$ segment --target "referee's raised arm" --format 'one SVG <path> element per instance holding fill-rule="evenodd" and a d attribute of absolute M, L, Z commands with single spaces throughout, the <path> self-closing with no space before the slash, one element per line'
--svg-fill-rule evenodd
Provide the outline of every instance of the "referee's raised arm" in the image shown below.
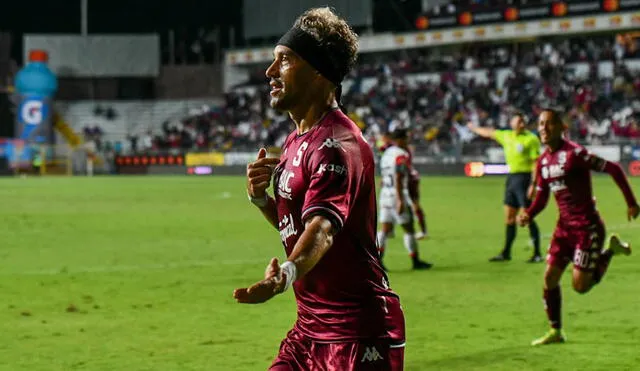
<path fill-rule="evenodd" d="M 470 123 L 467 124 L 467 128 L 477 135 L 488 139 L 492 139 L 495 140 L 496 138 L 496 134 L 495 136 L 496 130 L 493 128 L 489 128 L 479 127 L 474 124 L 470 122 Z"/>

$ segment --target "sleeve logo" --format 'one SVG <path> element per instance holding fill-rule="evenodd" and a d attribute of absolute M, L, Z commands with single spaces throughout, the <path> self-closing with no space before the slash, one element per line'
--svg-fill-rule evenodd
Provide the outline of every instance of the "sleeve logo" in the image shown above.
<path fill-rule="evenodd" d="M 344 166 L 335 164 L 320 164 L 319 168 L 317 172 L 319 174 L 326 172 L 324 171 L 337 173 L 338 175 L 342 175 L 346 173 L 348 169 Z"/>
<path fill-rule="evenodd" d="M 345 152 L 346 152 L 339 141 L 335 139 L 331 138 L 327 138 L 319 148 L 319 150 L 320 150 L 326 147 L 327 148 L 338 148 Z"/>

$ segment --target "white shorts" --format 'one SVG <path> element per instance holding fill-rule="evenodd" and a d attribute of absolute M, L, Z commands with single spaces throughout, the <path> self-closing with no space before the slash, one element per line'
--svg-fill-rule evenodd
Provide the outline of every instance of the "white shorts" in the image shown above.
<path fill-rule="evenodd" d="M 380 198 L 379 207 L 379 223 L 387 223 L 403 225 L 409 224 L 413 222 L 413 204 L 411 200 L 408 196 L 405 196 L 405 208 L 401 214 L 398 214 L 397 209 L 397 200 L 395 196 L 382 194 Z"/>

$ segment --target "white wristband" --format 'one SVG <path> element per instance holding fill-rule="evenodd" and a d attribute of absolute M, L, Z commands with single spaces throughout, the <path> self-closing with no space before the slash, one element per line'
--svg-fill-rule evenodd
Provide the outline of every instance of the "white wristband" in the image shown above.
<path fill-rule="evenodd" d="M 289 261 L 284 262 L 286 263 L 281 264 L 280 269 L 281 267 L 281 272 L 285 274 L 286 276 L 286 281 L 285 286 L 283 291 L 286 291 L 297 278 L 297 268 L 296 266 L 293 262 Z"/>
<path fill-rule="evenodd" d="M 264 197 L 260 197 L 256 198 L 251 197 L 251 195 L 248 195 L 248 197 L 251 203 L 260 208 L 261 208 L 265 207 L 268 203 L 268 197 L 266 193 L 265 193 Z"/>

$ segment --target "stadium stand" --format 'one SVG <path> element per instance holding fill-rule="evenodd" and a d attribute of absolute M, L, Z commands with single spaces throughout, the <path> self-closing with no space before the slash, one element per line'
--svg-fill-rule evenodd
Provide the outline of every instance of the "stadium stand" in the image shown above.
<path fill-rule="evenodd" d="M 350 113 L 372 143 L 392 125 L 405 125 L 412 128 L 416 145 L 428 147 L 430 154 L 437 155 L 443 147 L 469 142 L 473 137 L 463 125 L 470 120 L 481 126 L 506 127 L 510 113 L 517 109 L 532 117 L 544 106 L 562 107 L 571 126 L 571 136 L 580 140 L 603 142 L 639 138 L 638 117 L 640 110 L 640 52 L 634 39 L 610 36 L 578 37 L 558 41 L 551 39 L 542 42 L 482 45 L 461 49 L 420 49 L 391 54 L 385 53 L 362 55 L 358 69 L 345 84 L 344 101 Z M 229 141 L 221 141 L 216 135 L 222 131 L 208 131 L 215 136 L 207 140 L 217 149 L 229 149 L 235 146 L 278 145 L 289 128 L 285 118 L 272 111 L 267 104 L 267 85 L 263 72 L 266 66 L 256 66 L 249 80 L 228 93 L 223 115 L 207 117 L 211 126 L 222 126 Z"/>
<path fill-rule="evenodd" d="M 638 115 L 640 111 L 640 52 L 636 39 L 624 35 L 601 34 L 566 38 L 543 38 L 507 43 L 484 43 L 362 54 L 357 68 L 344 84 L 344 102 L 352 118 L 361 128 L 372 145 L 393 125 L 403 125 L 412 129 L 412 141 L 424 154 L 435 158 L 478 151 L 474 146 L 478 141 L 464 126 L 469 120 L 481 126 L 506 127 L 509 116 L 515 110 L 524 111 L 531 119 L 544 106 L 563 108 L 574 139 L 596 143 L 639 139 Z M 120 154 L 177 153 L 187 151 L 244 151 L 261 146 L 280 146 L 292 127 L 288 118 L 270 109 L 267 104 L 268 86 L 264 73 L 266 64 L 251 65 L 249 78 L 226 93 L 222 99 L 168 100 L 145 102 L 76 102 L 67 106 L 62 103 L 57 107 L 76 132 L 83 132 L 108 159 Z"/>

